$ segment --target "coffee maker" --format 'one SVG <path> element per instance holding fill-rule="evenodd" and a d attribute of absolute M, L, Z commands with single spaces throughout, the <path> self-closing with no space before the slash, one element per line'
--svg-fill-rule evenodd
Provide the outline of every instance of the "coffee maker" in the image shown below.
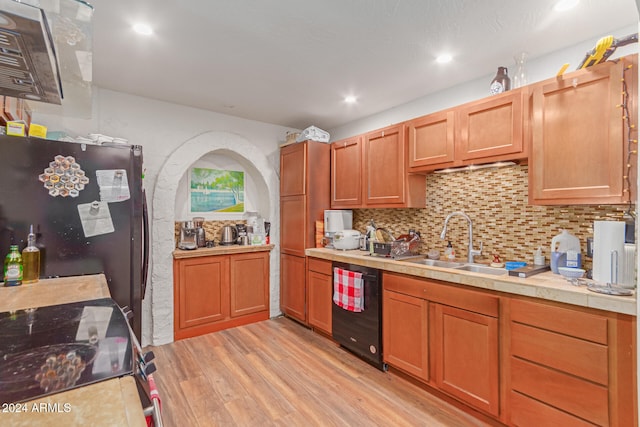
<path fill-rule="evenodd" d="M 193 223 L 196 230 L 196 235 L 197 247 L 205 247 L 206 243 L 206 236 L 205 231 L 203 227 L 204 223 L 204 217 L 194 217 L 193 219 Z"/>
<path fill-rule="evenodd" d="M 236 224 L 237 236 L 237 243 L 240 245 L 248 245 L 249 241 L 247 231 L 247 226 L 246 224 L 238 223 L 240 224 Z"/>
<path fill-rule="evenodd" d="M 178 244 L 178 249 L 188 250 L 192 250 L 197 249 L 198 245 L 197 237 L 198 233 L 197 229 L 192 221 L 183 221 L 181 227 L 180 234 L 180 238 Z"/>

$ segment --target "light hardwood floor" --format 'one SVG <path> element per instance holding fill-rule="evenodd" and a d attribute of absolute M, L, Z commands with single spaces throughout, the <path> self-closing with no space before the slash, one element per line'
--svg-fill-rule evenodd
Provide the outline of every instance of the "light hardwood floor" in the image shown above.
<path fill-rule="evenodd" d="M 487 425 L 453 406 L 437 398 L 393 373 L 383 373 L 342 349 L 330 340 L 320 336 L 287 318 L 279 318 L 184 340 L 153 348 L 158 372 L 154 375 L 163 401 L 163 418 L 167 427 L 204 426 L 481 426 Z"/>

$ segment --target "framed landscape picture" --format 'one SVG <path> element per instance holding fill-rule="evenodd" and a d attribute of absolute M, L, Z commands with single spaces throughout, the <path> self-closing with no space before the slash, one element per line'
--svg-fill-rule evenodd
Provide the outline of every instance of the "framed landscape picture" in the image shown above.
<path fill-rule="evenodd" d="M 190 213 L 211 213 L 215 212 L 224 213 L 244 213 L 245 182 L 243 171 L 235 171 L 201 168 L 191 168 L 189 188 Z"/>

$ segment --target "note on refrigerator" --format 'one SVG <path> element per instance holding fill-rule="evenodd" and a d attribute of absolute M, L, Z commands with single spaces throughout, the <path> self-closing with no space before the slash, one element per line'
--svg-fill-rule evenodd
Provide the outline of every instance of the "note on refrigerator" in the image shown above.
<path fill-rule="evenodd" d="M 104 202 L 95 201 L 91 203 L 81 204 L 77 206 L 78 211 L 81 221 L 85 237 L 91 237 L 97 235 L 107 234 L 115 231 L 114 225 L 112 219 L 108 204 Z"/>
<path fill-rule="evenodd" d="M 100 191 L 100 200 L 107 203 L 124 201 L 130 199 L 130 194 L 126 170 L 120 169 L 113 170 L 97 170 L 96 173 L 97 181 Z"/>

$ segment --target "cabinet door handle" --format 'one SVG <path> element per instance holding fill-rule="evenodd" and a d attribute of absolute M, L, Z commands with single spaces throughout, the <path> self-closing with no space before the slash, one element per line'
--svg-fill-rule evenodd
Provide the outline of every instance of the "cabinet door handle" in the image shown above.
<path fill-rule="evenodd" d="M 343 148 L 349 146 L 357 144 L 357 141 L 344 141 L 343 144 Z"/>

